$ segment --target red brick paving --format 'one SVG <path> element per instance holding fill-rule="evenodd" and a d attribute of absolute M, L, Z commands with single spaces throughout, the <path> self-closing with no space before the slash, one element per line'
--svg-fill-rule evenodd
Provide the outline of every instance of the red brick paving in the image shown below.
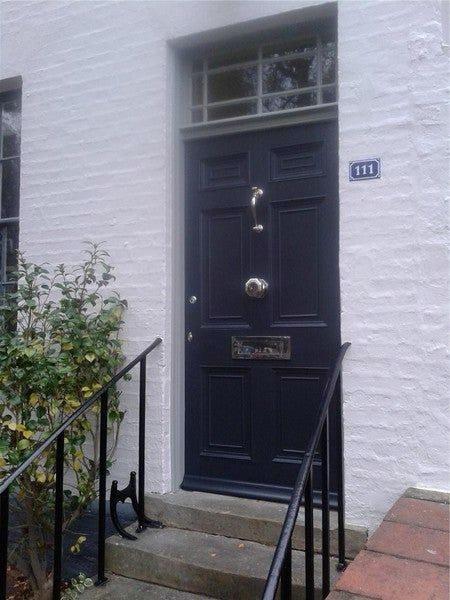
<path fill-rule="evenodd" d="M 327 596 L 327 600 L 377 600 L 379 599 L 370 598 L 366 596 L 362 596 L 356 595 L 346 592 L 337 591 L 333 591 L 330 595 Z"/>
<path fill-rule="evenodd" d="M 449 575 L 449 505 L 420 499 L 401 498 L 391 509 L 378 529 L 369 540 L 365 548 L 347 568 L 337 583 L 336 590 L 329 595 L 329 600 L 450 600 Z"/>
<path fill-rule="evenodd" d="M 344 573 L 336 585 L 336 589 L 383 600 L 448 600 L 450 592 L 449 583 L 449 572 L 447 568 L 440 566 L 422 562 L 398 558 L 394 556 L 366 551 L 362 551 Z"/>
<path fill-rule="evenodd" d="M 394 505 L 387 514 L 384 520 L 391 521 L 446 531 L 450 531 L 450 509 L 449 505 L 440 503 L 401 497 Z"/>
<path fill-rule="evenodd" d="M 443 566 L 449 566 L 449 536 L 447 532 L 404 524 L 384 521 L 367 543 L 366 548 L 370 550 L 409 559 L 433 563 Z"/>

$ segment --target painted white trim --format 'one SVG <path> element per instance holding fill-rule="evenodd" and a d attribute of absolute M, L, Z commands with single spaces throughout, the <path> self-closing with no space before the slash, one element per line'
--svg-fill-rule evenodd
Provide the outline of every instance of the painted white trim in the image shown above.
<path fill-rule="evenodd" d="M 180 129 L 180 136 L 185 140 L 235 133 L 239 133 L 261 129 L 266 129 L 304 123 L 331 120 L 337 119 L 338 111 L 337 102 L 324 105 L 300 108 L 261 114 L 263 115 L 253 115 L 238 117 L 205 123 L 200 123 L 182 127 Z"/>
<path fill-rule="evenodd" d="M 206 104 L 206 108 L 211 108 L 239 104 L 248 103 L 252 101 L 256 101 L 274 97 L 283 97 L 293 95 L 306 94 L 306 93 L 315 91 L 319 93 L 323 89 L 336 88 L 336 83 L 330 83 L 332 84 L 318 85 L 301 88 L 295 88 L 287 90 L 267 93 L 263 93 L 258 91 L 258 95 L 242 97 L 226 100 L 210 102 Z M 316 105 L 312 105 L 305 107 L 295 108 L 286 110 L 296 110 L 314 108 L 323 104 L 318 102 Z M 205 104 L 198 104 L 196 105 L 190 105 L 190 110 L 202 109 Z M 261 115 L 265 114 L 262 110 L 256 114 Z M 270 111 L 272 113 L 283 112 L 285 111 Z M 262 82 L 258 81 L 258 85 L 261 87 Z M 232 117 L 236 119 L 240 117 Z"/>
<path fill-rule="evenodd" d="M 180 124 L 184 122 L 184 112 L 186 108 L 185 95 L 186 87 L 189 83 L 180 53 L 169 47 L 169 60 L 172 84 L 170 88 L 175 92 L 173 98 L 179 99 L 173 103 L 172 110 L 173 135 L 171 141 L 172 154 L 173 158 L 172 179 L 170 187 L 171 197 L 171 218 L 170 223 L 171 245 L 171 358 L 170 425 L 171 487 L 173 491 L 178 490 L 184 476 L 185 460 L 185 357 L 184 350 L 185 328 L 185 306 L 184 302 L 185 294 L 184 241 L 185 236 L 184 225 L 184 207 L 185 203 L 184 182 L 184 144 L 180 134 Z"/>

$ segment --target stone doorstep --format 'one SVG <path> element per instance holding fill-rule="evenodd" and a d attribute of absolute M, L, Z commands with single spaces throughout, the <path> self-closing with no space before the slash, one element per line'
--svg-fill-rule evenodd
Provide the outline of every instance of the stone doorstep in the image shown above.
<path fill-rule="evenodd" d="M 450 492 L 438 491 L 426 489 L 409 487 L 403 495 L 403 497 L 432 502 L 435 502 L 443 504 L 450 504 Z"/>
<path fill-rule="evenodd" d="M 211 600 L 206 597 L 159 586 L 111 574 L 107 574 L 108 580 L 104 585 L 91 588 L 83 593 L 83 600 L 151 600 Z"/>
<path fill-rule="evenodd" d="M 287 507 L 286 504 L 246 499 L 207 493 L 179 491 L 175 493 L 163 494 L 151 494 L 146 497 L 146 511 L 148 516 L 159 520 L 171 527 L 196 531 L 256 542 L 271 546 L 276 546 Z M 367 529 L 359 526 L 346 525 L 346 553 L 348 558 L 354 558 L 367 542 Z M 301 508 L 298 522 L 293 539 L 293 548 L 304 551 L 304 512 Z M 322 542 L 321 511 L 314 510 L 314 535 L 316 552 L 321 553 Z M 331 554 L 336 556 L 338 547 L 337 540 L 337 513 L 330 511 L 330 536 Z"/>
<path fill-rule="evenodd" d="M 126 540 L 117 536 L 107 539 L 107 570 L 119 575 L 167 587 L 208 596 L 219 599 L 259 600 L 262 593 L 273 556 L 274 549 L 263 544 L 193 531 L 168 528 L 161 529 L 148 529 L 139 535 L 136 541 Z M 293 550 L 293 598 L 304 598 L 304 553 Z M 321 556 L 315 555 L 316 590 L 317 598 L 320 598 L 321 578 Z M 337 579 L 336 560 L 331 561 L 331 573 L 333 581 Z"/>

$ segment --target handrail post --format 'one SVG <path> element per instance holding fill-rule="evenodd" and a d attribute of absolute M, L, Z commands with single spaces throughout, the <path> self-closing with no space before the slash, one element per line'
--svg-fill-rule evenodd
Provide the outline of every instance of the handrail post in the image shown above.
<path fill-rule="evenodd" d="M 346 556 L 345 523 L 345 490 L 344 453 L 343 410 L 342 378 L 340 373 L 336 388 L 336 392 L 337 412 L 336 410 L 337 426 L 336 436 L 337 442 L 337 498 L 338 520 L 338 570 L 343 571 L 346 567 Z"/>
<path fill-rule="evenodd" d="M 311 463 L 311 468 L 307 480 L 305 491 L 305 592 L 306 590 L 305 596 L 306 600 L 314 600 L 314 532 L 313 509 L 313 473 L 314 463 Z"/>
<path fill-rule="evenodd" d="M 285 566 L 285 559 L 290 547 L 302 498 L 305 497 L 305 542 L 306 600 L 314 600 L 314 532 L 313 509 L 313 483 L 314 457 L 321 442 L 328 447 L 323 455 L 327 464 L 323 474 L 322 489 L 326 491 L 324 495 L 326 513 L 323 517 L 324 529 L 329 532 L 329 478 L 329 447 L 328 440 L 329 412 L 331 404 L 336 395 L 336 384 L 341 382 L 341 368 L 344 357 L 351 344 L 346 341 L 341 347 L 330 372 L 323 393 L 320 407 L 315 427 L 307 445 L 296 480 L 267 578 L 262 598 L 266 600 L 274 600 L 282 573 Z M 339 434 L 338 445 L 339 454 L 338 461 L 340 493 L 338 499 L 338 504 L 340 509 L 339 554 L 343 553 L 343 561 L 345 565 L 344 498 L 342 414 L 342 406 L 340 406 L 337 430 Z M 322 541 L 324 551 L 328 557 L 329 537 L 324 537 Z M 322 569 L 328 568 L 326 558 Z"/>
<path fill-rule="evenodd" d="M 62 559 L 62 539 L 64 512 L 64 495 L 63 490 L 64 468 L 64 433 L 60 433 L 57 439 L 56 446 L 56 471 L 55 494 L 54 550 L 53 571 L 53 600 L 59 600 L 61 591 Z"/>
<path fill-rule="evenodd" d="M 281 587 L 280 594 L 280 600 L 291 600 L 292 596 L 292 538 L 290 538 L 289 541 L 285 557 L 281 574 L 281 579 L 280 583 Z"/>
<path fill-rule="evenodd" d="M 6 600 L 7 588 L 9 520 L 10 487 L 44 451 L 56 441 L 56 466 L 54 526 L 53 596 L 53 600 L 59 600 L 61 591 L 62 561 L 62 538 L 64 518 L 64 436 L 68 427 L 96 403 L 100 401 L 100 431 L 98 468 L 99 490 L 97 569 L 97 585 L 107 581 L 105 573 L 106 511 L 107 443 L 108 413 L 108 390 L 133 369 L 140 362 L 140 396 L 139 479 L 139 508 L 136 498 L 136 487 L 134 482 L 132 489 L 133 493 L 133 506 L 138 514 L 139 524 L 146 523 L 159 528 L 160 522 L 146 520 L 144 510 L 145 488 L 145 390 L 146 356 L 163 341 L 158 336 L 148 347 L 106 382 L 101 389 L 93 394 L 37 446 L 19 466 L 0 481 L 0 600 Z"/>
<path fill-rule="evenodd" d="M 9 517 L 9 486 L 1 493 L 0 500 L 0 549 L 1 547 L 0 556 L 0 600 L 6 600 L 7 588 L 7 578 L 8 556 L 8 539 Z"/>
<path fill-rule="evenodd" d="M 108 408 L 108 391 L 102 393 L 100 401 L 100 440 L 99 463 L 99 502 L 98 525 L 98 546 L 97 585 L 101 585 L 107 581 L 105 574 L 105 548 L 106 526 L 106 485 L 107 463 L 107 430 Z"/>
<path fill-rule="evenodd" d="M 322 431 L 321 442 L 322 498 L 322 598 L 325 599 L 328 595 L 330 591 L 330 524 L 329 501 L 329 412 L 324 423 Z"/>
<path fill-rule="evenodd" d="M 146 355 L 140 360 L 139 399 L 139 416 L 138 465 L 138 532 L 142 531 L 146 529 L 145 507 L 145 441 L 146 419 Z"/>

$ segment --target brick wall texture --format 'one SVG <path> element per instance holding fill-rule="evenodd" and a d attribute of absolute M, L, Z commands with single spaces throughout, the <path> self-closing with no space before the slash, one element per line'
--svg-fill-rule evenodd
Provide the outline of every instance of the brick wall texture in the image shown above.
<path fill-rule="evenodd" d="M 342 322 L 342 338 L 354 343 L 345 368 L 345 425 L 349 521 L 373 526 L 407 485 L 448 489 L 448 275 L 446 194 L 448 182 L 448 49 L 443 43 L 440 1 L 342 0 L 338 5 Z M 158 334 L 165 340 L 149 363 L 147 490 L 171 490 L 171 441 L 172 367 L 172 335 L 183 335 L 172 326 L 172 246 L 179 241 L 172 227 L 174 156 L 173 83 L 169 40 L 317 4 L 313 1 L 212 2 L 18 1 L 1 1 L 0 78 L 23 75 L 23 101 L 21 205 L 21 246 L 33 260 L 70 263 L 78 258 L 84 240 L 104 240 L 117 272 L 116 288 L 129 302 L 124 337 L 130 359 Z M 123 396 L 128 409 L 113 473 L 123 479 L 136 462 L 136 381 Z M 370 182 L 348 182 L 348 160 L 381 156 L 383 178 Z"/>

